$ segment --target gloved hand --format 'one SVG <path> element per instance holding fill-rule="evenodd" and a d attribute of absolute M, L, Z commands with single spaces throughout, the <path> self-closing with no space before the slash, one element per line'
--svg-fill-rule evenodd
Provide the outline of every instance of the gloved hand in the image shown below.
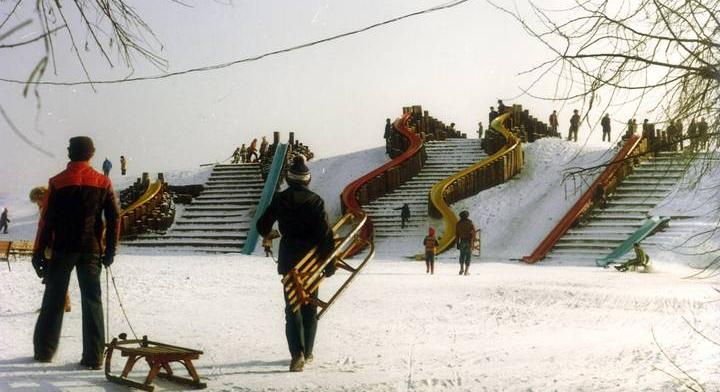
<path fill-rule="evenodd" d="M 113 264 L 114 260 L 114 254 L 108 253 L 107 253 L 102 256 L 102 264 L 106 267 L 108 267 Z"/>
<path fill-rule="evenodd" d="M 329 263 L 328 263 L 324 269 L 324 275 L 325 277 L 329 277 L 333 276 L 337 269 L 337 268 L 335 264 L 335 260 L 333 260 Z"/>
<path fill-rule="evenodd" d="M 45 257 L 44 252 L 35 252 L 32 256 L 32 265 L 35 271 L 39 278 L 43 278 L 47 267 L 47 261 Z"/>

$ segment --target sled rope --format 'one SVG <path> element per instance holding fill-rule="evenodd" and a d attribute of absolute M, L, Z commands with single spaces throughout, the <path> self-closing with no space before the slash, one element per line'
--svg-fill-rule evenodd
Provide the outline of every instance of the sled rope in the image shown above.
<path fill-rule="evenodd" d="M 118 302 L 120 308 L 125 319 L 125 320 L 129 327 L 135 339 L 139 339 L 128 317 L 120 296 L 119 291 L 116 284 L 115 277 L 109 265 L 107 269 L 111 278 L 114 289 Z"/>

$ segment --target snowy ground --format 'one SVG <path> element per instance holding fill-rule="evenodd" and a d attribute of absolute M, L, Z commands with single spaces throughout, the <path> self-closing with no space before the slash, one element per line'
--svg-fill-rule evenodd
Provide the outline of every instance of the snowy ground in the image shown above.
<path fill-rule="evenodd" d="M 572 162 L 578 146 L 557 140 L 544 140 L 526 147 L 527 165 L 522 174 L 505 185 L 485 191 L 464 203 L 483 230 L 483 258 L 472 265 L 472 276 L 457 276 L 456 250 L 440 256 L 434 277 L 425 274 L 424 265 L 404 258 L 418 248 L 414 240 L 378 244 L 380 254 L 320 322 L 314 362 L 301 375 L 286 372 L 289 361 L 283 330 L 284 321 L 280 282 L 273 261 L 255 256 L 162 255 L 155 250 L 119 254 L 113 269 L 122 300 L 137 333 L 161 341 L 194 347 L 205 350 L 197 365 L 210 390 L 268 391 L 683 391 L 679 383 L 662 371 L 684 378 L 668 357 L 710 391 L 720 390 L 720 349 L 694 332 L 687 322 L 716 341 L 720 312 L 717 279 L 686 279 L 698 257 L 680 257 L 672 251 L 654 259 L 653 273 L 619 273 L 611 269 L 582 266 L 527 265 L 507 260 L 527 254 L 573 201 L 558 184 L 563 167 L 591 164 L 604 157 L 602 151 L 584 151 Z M 61 345 L 53 364 L 37 364 L 32 361 L 32 332 L 43 289 L 26 258 L 12 263 L 12 272 L 0 265 L 0 391 L 58 391 L 127 390 L 106 382 L 102 373 L 77 369 L 81 348 L 79 291 L 74 277 L 70 286 L 74 310 L 66 316 Z M 386 160 L 380 149 L 313 162 L 313 186 L 325 199 L 332 216 L 339 213 L 339 192 L 346 183 Z M 28 195 L 3 195 L 2 203 L 17 201 L 16 219 L 27 221 L 29 239 L 34 236 L 34 205 L 20 203 Z M 110 300 L 110 334 L 130 331 L 122 317 L 116 297 Z M 672 209 L 687 204 L 699 195 L 680 189 L 673 194 Z M 201 182 L 204 171 L 166 173 L 166 177 Z M 716 218 L 717 200 L 711 207 L 699 221 L 709 223 Z M 340 282 L 341 272 L 321 289 L 326 294 Z M 177 390 L 179 386 L 159 381 L 159 390 Z M 714 189 L 712 180 L 703 186 Z"/>
<path fill-rule="evenodd" d="M 206 352 L 196 364 L 211 390 L 264 391 L 500 391 L 676 391 L 679 385 L 656 368 L 678 374 L 653 341 L 653 331 L 664 351 L 710 391 L 720 388 L 718 369 L 720 350 L 694 333 L 682 317 L 714 337 L 720 317 L 720 305 L 709 281 L 681 279 L 685 271 L 659 269 L 653 274 L 625 273 L 593 268 L 528 266 L 515 263 L 484 261 L 473 265 L 471 277 L 457 276 L 455 262 L 441 261 L 434 276 L 425 275 L 421 262 L 375 260 L 320 322 L 315 361 L 301 374 L 286 373 L 289 360 L 284 338 L 281 287 L 272 260 L 245 256 L 123 256 L 119 257 L 113 269 L 122 299 L 135 330 L 157 340 L 196 347 Z M 1 271 L 2 300 L 0 304 L 0 391 L 60 390 L 126 390 L 106 382 L 102 373 L 77 369 L 81 348 L 79 293 L 74 281 L 71 294 L 74 307 L 65 320 L 61 346 L 53 364 L 38 364 L 31 361 L 32 345 L 31 335 L 43 289 L 28 263 L 14 263 L 13 272 Z M 130 332 L 113 297 L 111 301 L 111 333 Z M 172 384 L 158 382 L 160 389 L 174 389 Z M 325 287 L 326 291 L 338 279 L 332 278 Z"/>

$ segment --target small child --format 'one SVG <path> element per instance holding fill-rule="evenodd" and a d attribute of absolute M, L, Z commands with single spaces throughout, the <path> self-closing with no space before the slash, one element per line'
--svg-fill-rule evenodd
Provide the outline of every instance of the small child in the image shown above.
<path fill-rule="evenodd" d="M 265 255 L 266 257 L 270 257 L 273 256 L 272 245 L 272 238 L 269 236 L 263 238 L 262 243 L 263 249 L 264 247 Z"/>
<path fill-rule="evenodd" d="M 435 237 L 435 230 L 431 227 L 429 229 L 428 236 L 426 236 L 423 242 L 425 249 L 426 273 L 434 274 L 434 262 L 436 251 L 438 245 L 438 241 Z"/>

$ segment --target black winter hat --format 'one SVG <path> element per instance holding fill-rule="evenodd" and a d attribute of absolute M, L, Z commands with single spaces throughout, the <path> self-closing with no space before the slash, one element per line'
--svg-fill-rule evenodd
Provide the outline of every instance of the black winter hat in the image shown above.
<path fill-rule="evenodd" d="M 463 218 L 467 219 L 469 216 L 469 212 L 467 211 L 461 211 L 459 215 L 462 219 Z"/>
<path fill-rule="evenodd" d="M 71 161 L 85 161 L 90 159 L 93 155 L 95 151 L 94 145 L 92 139 L 86 136 L 79 136 L 70 138 L 69 142 L 68 151 L 68 156 Z"/>
<path fill-rule="evenodd" d="M 299 154 L 293 157 L 293 161 L 289 168 L 287 172 L 286 178 L 288 182 L 293 182 L 307 184 L 309 183 L 311 178 L 310 171 L 306 164 L 306 160 L 305 156 Z"/>

